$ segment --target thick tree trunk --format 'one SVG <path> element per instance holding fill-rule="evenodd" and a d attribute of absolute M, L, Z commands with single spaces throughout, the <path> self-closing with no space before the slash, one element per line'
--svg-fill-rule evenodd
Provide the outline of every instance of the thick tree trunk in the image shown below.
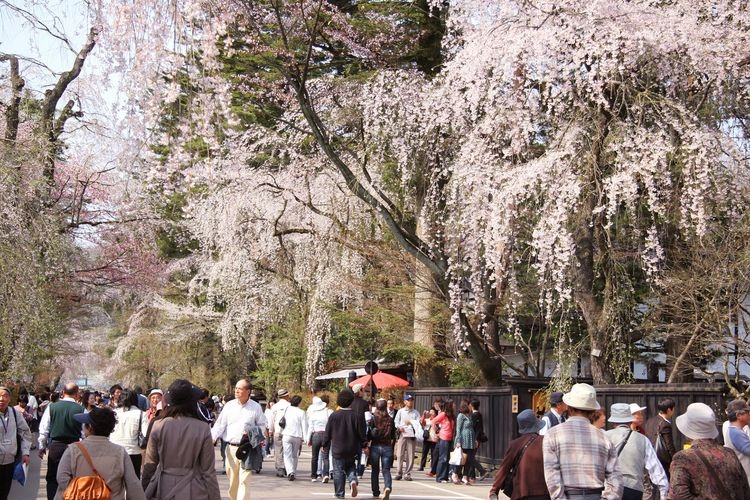
<path fill-rule="evenodd" d="M 574 231 L 576 264 L 575 279 L 575 300 L 583 315 L 587 328 L 590 344 L 590 368 L 594 384 L 607 384 L 615 382 L 613 373 L 607 361 L 607 334 L 605 326 L 606 309 L 602 293 L 597 291 L 595 264 L 596 260 L 596 223 L 594 211 L 598 201 L 599 185 L 599 171 L 601 167 L 601 155 L 603 144 L 608 132 L 608 119 L 602 115 L 598 121 L 598 125 L 592 145 L 591 158 L 581 174 L 584 178 L 584 187 L 579 211 L 572 222 L 576 226 Z"/>

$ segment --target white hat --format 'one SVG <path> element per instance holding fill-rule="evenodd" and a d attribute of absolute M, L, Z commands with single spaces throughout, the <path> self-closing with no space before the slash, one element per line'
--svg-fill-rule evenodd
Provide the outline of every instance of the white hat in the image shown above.
<path fill-rule="evenodd" d="M 631 403 L 629 406 L 631 415 L 632 414 L 634 414 L 640 411 L 643 411 L 647 409 L 647 407 L 642 407 L 636 403 Z"/>
<path fill-rule="evenodd" d="M 163 395 L 163 391 L 159 389 L 154 389 L 149 392 L 149 397 L 152 395 L 156 394 Z"/>
<path fill-rule="evenodd" d="M 596 399 L 596 392 L 594 387 L 588 384 L 582 383 L 574 384 L 569 392 L 563 395 L 563 402 L 572 408 L 587 411 L 597 410 L 601 408 Z"/>
<path fill-rule="evenodd" d="M 610 416 L 608 419 L 609 422 L 614 423 L 628 423 L 633 422 L 633 418 L 631 410 L 631 406 L 626 403 L 616 403 L 611 405 L 610 412 Z"/>
<path fill-rule="evenodd" d="M 355 395 L 359 392 L 364 388 L 364 385 L 360 383 L 359 383 L 352 385 L 352 391 Z"/>
<path fill-rule="evenodd" d="M 718 433 L 715 414 L 709 406 L 703 403 L 692 403 L 687 408 L 686 412 L 676 418 L 676 424 L 678 429 L 687 437 L 691 439 L 713 439 L 717 437 Z"/>
<path fill-rule="evenodd" d="M 326 403 L 321 400 L 322 399 L 316 396 L 317 397 L 313 397 L 312 402 L 308 407 L 309 412 L 310 411 L 315 411 L 320 410 L 326 407 Z"/>

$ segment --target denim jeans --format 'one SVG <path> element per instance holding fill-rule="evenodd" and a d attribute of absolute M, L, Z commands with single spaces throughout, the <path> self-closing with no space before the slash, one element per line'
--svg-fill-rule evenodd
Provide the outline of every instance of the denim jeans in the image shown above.
<path fill-rule="evenodd" d="M 329 471 L 328 456 L 327 449 L 322 448 L 326 437 L 325 432 L 314 432 L 311 437 L 312 454 L 311 467 L 311 478 L 315 478 L 319 475 L 328 475 Z M 324 449 L 325 453 L 321 453 Z M 319 466 L 319 461 L 322 462 Z"/>
<path fill-rule="evenodd" d="M 333 457 L 333 476 L 335 493 L 335 497 L 344 498 L 347 484 L 353 482 L 357 482 L 356 465 L 356 457 L 344 458 L 339 458 Z"/>
<path fill-rule="evenodd" d="M 436 481 L 438 482 L 449 479 L 449 462 L 448 464 L 451 441 L 439 439 L 437 447 L 437 472 Z"/>
<path fill-rule="evenodd" d="M 375 445 L 370 448 L 371 477 L 372 494 L 377 497 L 380 493 L 379 482 L 379 475 L 382 465 L 382 471 L 384 482 L 384 488 L 392 488 L 392 482 L 391 469 L 394 451 L 392 447 L 387 445 Z"/>

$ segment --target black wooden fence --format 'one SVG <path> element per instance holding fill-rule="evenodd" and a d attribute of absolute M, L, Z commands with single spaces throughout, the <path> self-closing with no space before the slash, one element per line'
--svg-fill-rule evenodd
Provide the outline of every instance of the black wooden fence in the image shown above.
<path fill-rule="evenodd" d="M 516 414 L 525 409 L 533 409 L 539 393 L 545 389 L 549 381 L 544 379 L 519 379 L 508 381 L 506 386 L 496 387 L 452 388 L 425 388 L 408 391 L 415 395 L 415 408 L 421 411 L 430 408 L 437 397 L 455 400 L 457 407 L 461 399 L 478 399 L 489 441 L 481 446 L 478 455 L 482 463 L 499 464 L 510 441 L 517 437 Z M 612 403 L 637 403 L 648 408 L 646 418 L 658 413 L 656 406 L 659 400 L 668 397 L 674 399 L 676 403 L 675 415 L 683 413 L 689 404 L 695 402 L 703 402 L 713 408 L 718 418 L 717 424 L 725 419 L 724 410 L 728 396 L 725 384 L 716 383 L 689 383 L 687 384 L 652 384 L 606 385 L 596 386 L 598 401 L 607 414 Z M 678 447 L 682 445 L 683 439 L 675 427 L 675 440 Z"/>

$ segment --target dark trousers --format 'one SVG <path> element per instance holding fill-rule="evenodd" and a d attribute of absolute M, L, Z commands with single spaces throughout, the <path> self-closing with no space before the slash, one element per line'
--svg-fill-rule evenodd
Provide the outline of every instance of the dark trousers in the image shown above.
<path fill-rule="evenodd" d="M 47 451 L 48 453 L 48 461 L 47 472 L 45 476 L 46 482 L 46 490 L 48 500 L 54 500 L 58 487 L 58 483 L 56 478 L 59 465 L 62 456 L 69 444 L 53 440 L 50 443 Z"/>
<path fill-rule="evenodd" d="M 15 466 L 14 462 L 6 465 L 0 465 L 0 500 L 7 500 L 11 488 L 12 482 L 12 478 Z"/>
<path fill-rule="evenodd" d="M 464 449 L 462 450 L 467 456 L 464 466 L 454 466 L 454 471 L 458 476 L 460 478 L 466 478 L 467 480 L 473 477 L 474 473 L 474 464 L 476 449 Z"/>
<path fill-rule="evenodd" d="M 486 470 L 476 457 L 477 457 L 481 444 L 479 444 L 475 450 L 475 457 L 474 461 L 475 473 L 472 477 L 474 479 L 477 474 L 482 475 L 486 474 Z"/>
<path fill-rule="evenodd" d="M 428 455 L 430 456 L 431 465 L 434 464 L 434 452 L 436 444 L 435 442 L 425 440 L 423 443 L 422 452 L 422 456 L 420 462 L 420 470 L 424 469 L 427 461 Z"/>
<path fill-rule="evenodd" d="M 343 459 L 333 457 L 333 475 L 335 494 L 336 498 L 344 498 L 347 483 L 358 482 L 356 468 L 356 460 L 354 457 Z"/>
<path fill-rule="evenodd" d="M 623 493 L 622 500 L 642 500 L 643 496 L 643 492 L 633 489 L 626 487 L 624 487 Z"/>
<path fill-rule="evenodd" d="M 319 455 L 325 441 L 326 435 L 324 431 L 320 432 L 314 432 L 311 437 L 312 454 L 311 465 L 311 478 L 317 478 L 318 472 Z M 324 460 L 323 458 L 323 475 L 328 475 L 328 466 L 327 461 L 328 454 L 326 449 Z"/>
<path fill-rule="evenodd" d="M 140 480 L 141 474 L 142 456 L 143 455 L 140 454 L 136 455 L 129 455 L 130 458 L 133 465 L 136 475 Z"/>
<path fill-rule="evenodd" d="M 447 481 L 449 474 L 449 462 L 448 464 L 451 441 L 439 439 L 437 446 L 437 454 L 436 481 L 439 482 L 444 480 Z"/>

